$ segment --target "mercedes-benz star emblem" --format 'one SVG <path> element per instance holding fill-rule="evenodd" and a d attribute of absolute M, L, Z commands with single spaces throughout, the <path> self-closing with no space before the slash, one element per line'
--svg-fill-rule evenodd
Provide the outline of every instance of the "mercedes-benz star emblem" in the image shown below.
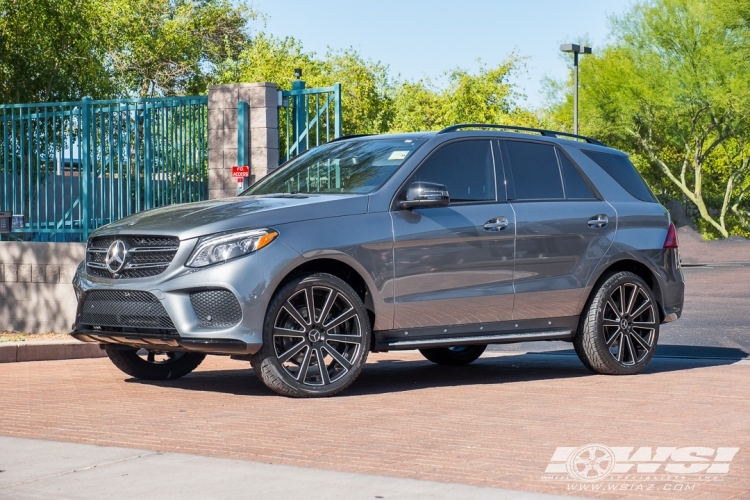
<path fill-rule="evenodd" d="M 105 258 L 105 264 L 108 270 L 113 274 L 119 273 L 123 268 L 125 266 L 128 254 L 128 248 L 125 242 L 121 240 L 116 240 L 108 248 Z"/>

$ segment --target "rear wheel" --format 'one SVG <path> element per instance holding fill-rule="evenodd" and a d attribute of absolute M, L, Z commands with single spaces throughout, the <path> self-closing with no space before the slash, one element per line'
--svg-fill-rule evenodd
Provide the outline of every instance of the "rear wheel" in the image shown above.
<path fill-rule="evenodd" d="M 638 276 L 629 272 L 619 272 L 608 277 L 594 293 L 588 309 L 582 318 L 578 333 L 574 341 L 575 349 L 583 364 L 596 373 L 605 374 L 634 374 L 643 370 L 652 358 L 657 344 L 659 332 L 659 317 L 655 298 L 649 286 Z"/>
<path fill-rule="evenodd" d="M 441 365 L 467 365 L 478 359 L 485 350 L 488 345 L 472 345 L 468 346 L 463 346 L 445 347 L 425 349 L 420 349 L 420 353 L 428 360 Z"/>
<path fill-rule="evenodd" d="M 369 317 L 360 297 L 346 282 L 334 276 L 320 273 L 301 277 L 290 282 L 277 292 L 270 304 L 266 314 L 262 349 L 252 357 L 253 368 L 260 379 L 271 389 L 280 394 L 295 397 L 310 397 L 331 396 L 343 390 L 353 382 L 361 371 L 367 359 L 371 333 Z"/>
<path fill-rule="evenodd" d="M 187 375 L 200 365 L 206 355 L 200 353 L 166 352 L 142 349 L 124 349 L 118 346 L 106 345 L 105 350 L 108 356 L 115 366 L 125 373 L 136 378 L 146 380 L 173 380 Z"/>

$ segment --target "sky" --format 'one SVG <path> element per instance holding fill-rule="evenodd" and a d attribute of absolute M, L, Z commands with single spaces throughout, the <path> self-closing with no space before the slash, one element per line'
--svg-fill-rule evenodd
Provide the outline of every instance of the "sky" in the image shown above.
<path fill-rule="evenodd" d="M 478 58 L 490 67 L 502 63 L 512 51 L 525 58 L 526 70 L 513 80 L 527 97 L 521 104 L 535 109 L 545 103 L 542 87 L 542 78 L 564 79 L 568 70 L 564 59 L 560 56 L 559 45 L 583 38 L 590 41 L 594 51 L 607 41 L 609 15 L 625 13 L 633 0 L 532 0 L 520 1 L 498 0 L 399 0 L 362 1 L 358 0 L 252 0 L 252 5 L 267 16 L 265 29 L 259 23 L 256 27 L 279 37 L 292 36 L 301 41 L 305 49 L 323 55 L 328 48 L 339 49 L 353 47 L 364 57 L 389 65 L 392 75 L 411 80 L 428 77 L 440 85 L 445 83 L 444 72 L 457 67 L 476 72 Z"/>

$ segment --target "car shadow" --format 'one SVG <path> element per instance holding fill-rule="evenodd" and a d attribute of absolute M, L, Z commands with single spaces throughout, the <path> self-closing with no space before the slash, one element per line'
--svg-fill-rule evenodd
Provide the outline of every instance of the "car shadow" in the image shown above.
<path fill-rule="evenodd" d="M 509 355 L 491 355 L 483 357 L 468 366 L 440 366 L 424 360 L 377 359 L 378 354 L 371 354 L 369 360 L 357 380 L 337 397 L 352 397 L 388 393 L 414 391 L 431 388 L 513 383 L 597 376 L 584 367 L 572 349 Z M 276 396 L 274 392 L 266 388 L 249 367 L 236 370 L 200 370 L 178 380 L 155 382 L 128 378 L 125 382 L 192 391 L 223 393 L 248 396 Z M 730 365 L 748 357 L 747 353 L 739 349 L 725 348 L 707 348 L 696 346 L 661 346 L 643 374 L 680 371 L 703 367 Z M 701 352 L 701 358 L 694 355 Z"/>

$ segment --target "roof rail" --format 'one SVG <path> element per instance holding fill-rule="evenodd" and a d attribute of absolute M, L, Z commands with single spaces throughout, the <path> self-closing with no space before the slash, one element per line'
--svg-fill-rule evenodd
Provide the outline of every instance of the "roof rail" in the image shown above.
<path fill-rule="evenodd" d="M 482 128 L 501 129 L 513 131 L 530 132 L 535 132 L 547 137 L 556 137 L 560 136 L 583 140 L 588 143 L 603 146 L 607 146 L 594 138 L 564 132 L 542 129 L 509 125 L 485 124 L 459 124 L 445 128 L 437 133 L 439 134 L 458 131 L 462 129 L 473 128 Z"/>

